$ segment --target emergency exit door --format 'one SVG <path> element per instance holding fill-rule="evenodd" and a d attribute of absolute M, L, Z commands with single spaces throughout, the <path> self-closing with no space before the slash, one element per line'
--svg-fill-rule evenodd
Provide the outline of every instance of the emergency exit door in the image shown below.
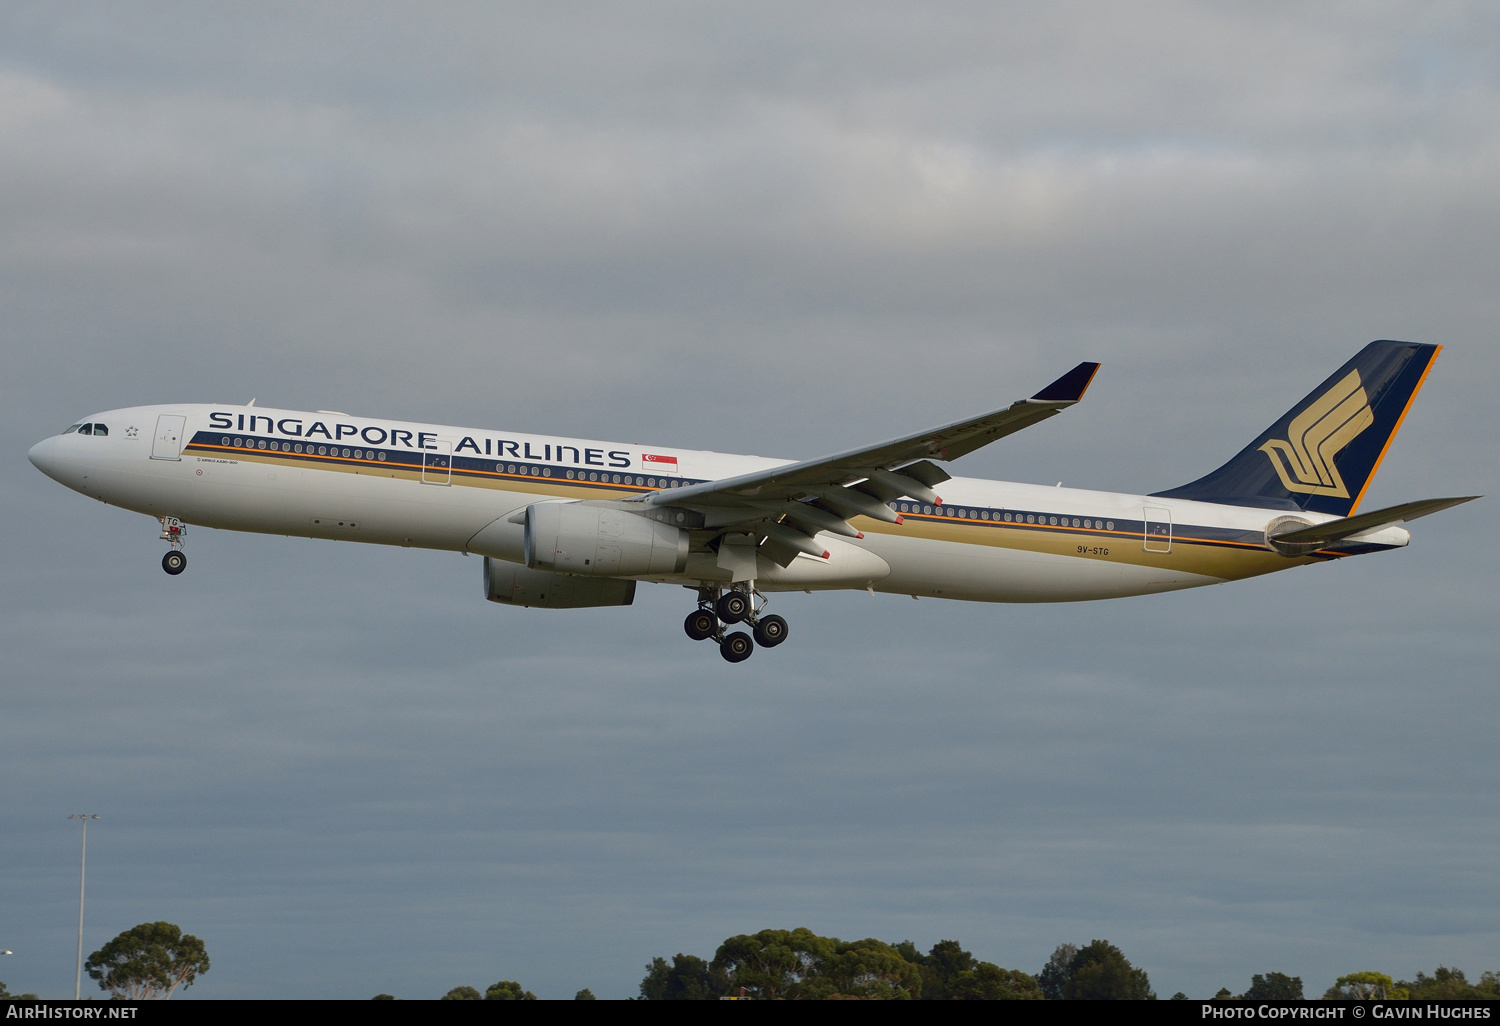
<path fill-rule="evenodd" d="M 451 484 L 451 443 L 436 440 L 437 450 L 423 450 L 422 482 L 426 484 L 447 485 Z"/>
<path fill-rule="evenodd" d="M 1172 530 L 1170 509 L 1158 507 L 1144 507 L 1144 551 L 1166 553 L 1171 551 Z"/>
<path fill-rule="evenodd" d="M 163 460 L 179 460 L 182 447 L 182 437 L 185 426 L 186 417 L 179 415 L 168 415 L 164 414 L 159 416 L 152 447 L 151 458 Z"/>

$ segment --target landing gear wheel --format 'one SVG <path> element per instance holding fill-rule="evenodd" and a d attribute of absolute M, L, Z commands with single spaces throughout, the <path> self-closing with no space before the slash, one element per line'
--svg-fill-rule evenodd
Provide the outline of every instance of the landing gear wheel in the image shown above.
<path fill-rule="evenodd" d="M 728 591 L 721 596 L 716 605 L 716 611 L 719 619 L 727 624 L 735 624 L 744 621 L 751 611 L 751 604 L 749 596 L 739 591 Z"/>
<path fill-rule="evenodd" d="M 684 629 L 689 638 L 695 641 L 701 641 L 713 637 L 718 630 L 718 620 L 712 611 L 705 609 L 698 609 L 688 615 L 684 623 Z"/>
<path fill-rule="evenodd" d="M 735 632 L 727 635 L 720 644 L 721 654 L 726 661 L 733 663 L 737 663 L 749 658 L 754 649 L 754 643 L 749 635 L 743 632 Z"/>
<path fill-rule="evenodd" d="M 175 576 L 181 574 L 185 569 L 187 562 L 185 554 L 179 551 L 173 550 L 165 554 L 162 561 L 163 568 L 167 574 Z"/>
<path fill-rule="evenodd" d="M 778 615 L 773 614 L 759 619 L 754 628 L 754 639 L 757 645 L 767 648 L 775 647 L 785 641 L 789 630 L 786 620 Z"/>

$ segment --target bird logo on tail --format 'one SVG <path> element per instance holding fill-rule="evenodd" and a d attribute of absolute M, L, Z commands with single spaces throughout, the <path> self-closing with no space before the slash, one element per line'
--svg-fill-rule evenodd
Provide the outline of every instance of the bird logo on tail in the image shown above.
<path fill-rule="evenodd" d="M 1357 369 L 1352 371 L 1289 423 L 1287 440 L 1271 439 L 1260 447 L 1270 460 L 1285 488 L 1291 492 L 1347 499 L 1349 494 L 1333 459 L 1360 434 L 1374 424 L 1375 418 Z"/>

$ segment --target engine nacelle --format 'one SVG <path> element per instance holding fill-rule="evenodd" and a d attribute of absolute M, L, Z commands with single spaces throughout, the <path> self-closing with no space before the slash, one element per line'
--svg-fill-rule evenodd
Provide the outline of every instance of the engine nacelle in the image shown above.
<path fill-rule="evenodd" d="M 488 600 L 509 605 L 542 608 L 571 608 L 632 605 L 637 583 L 633 580 L 609 579 L 593 579 L 532 569 L 511 562 L 485 557 L 483 563 L 485 596 Z"/>
<path fill-rule="evenodd" d="M 686 567 L 689 545 L 688 531 L 614 508 L 578 503 L 539 503 L 527 507 L 525 518 L 524 553 L 525 564 L 532 569 L 591 577 L 610 577 L 681 573 Z"/>

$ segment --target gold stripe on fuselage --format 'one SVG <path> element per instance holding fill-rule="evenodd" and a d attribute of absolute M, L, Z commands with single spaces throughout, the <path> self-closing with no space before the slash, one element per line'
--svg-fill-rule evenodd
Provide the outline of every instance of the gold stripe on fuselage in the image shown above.
<path fill-rule="evenodd" d="M 1273 572 L 1298 563 L 1318 562 L 1313 555 L 1288 559 L 1257 543 L 1185 537 L 1174 533 L 1171 552 L 1146 551 L 1142 532 L 1007 523 L 994 521 L 903 514 L 904 524 L 899 526 L 861 518 L 857 525 L 864 533 L 877 533 L 1004 548 L 1179 571 L 1224 579 L 1240 579 Z"/>
<path fill-rule="evenodd" d="M 1191 528 L 1174 525 L 1171 552 L 1145 551 L 1142 532 L 1008 523 L 1003 521 L 904 513 L 902 526 L 859 516 L 850 522 L 864 533 L 980 545 L 1171 570 L 1224 579 L 1243 579 L 1341 554 L 1326 552 L 1290 558 L 1272 552 L 1260 543 L 1186 537 L 1179 532 Z M 209 452 L 263 465 L 286 466 L 420 482 L 430 469 L 414 463 L 266 451 L 192 442 L 183 453 Z M 553 498 L 576 499 L 616 499 L 661 490 L 648 486 L 583 482 L 466 468 L 451 470 L 450 485 L 501 490 Z"/>

